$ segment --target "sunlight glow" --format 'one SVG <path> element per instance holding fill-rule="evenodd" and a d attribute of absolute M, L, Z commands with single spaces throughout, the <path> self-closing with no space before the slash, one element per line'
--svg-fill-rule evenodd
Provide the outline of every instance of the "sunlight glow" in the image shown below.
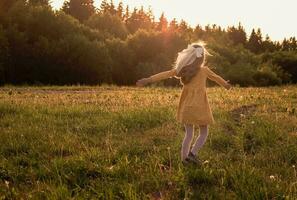
<path fill-rule="evenodd" d="M 146 10 L 150 5 L 157 20 L 163 11 L 165 12 L 165 16 L 170 20 L 174 18 L 178 20 L 184 19 L 187 22 L 194 28 L 197 24 L 204 26 L 208 24 L 217 24 L 224 28 L 233 25 L 237 25 L 240 21 L 248 33 L 250 32 L 252 28 L 261 28 L 264 38 L 266 33 L 274 40 L 281 40 L 285 37 L 297 36 L 297 27 L 294 22 L 297 17 L 296 9 L 297 5 L 297 0 L 285 0 L 281 1 L 277 0 L 244 0 L 227 0 L 223 1 L 217 0 L 188 0 L 184 1 L 176 0 L 147 0 L 143 1 L 135 0 L 122 0 L 124 6 L 129 5 L 130 8 L 143 6 Z M 52 5 L 54 9 L 59 9 L 63 4 L 64 0 L 52 0 Z M 101 0 L 94 0 L 96 8 L 100 5 Z M 118 4 L 121 0 L 113 0 L 114 4 Z"/>

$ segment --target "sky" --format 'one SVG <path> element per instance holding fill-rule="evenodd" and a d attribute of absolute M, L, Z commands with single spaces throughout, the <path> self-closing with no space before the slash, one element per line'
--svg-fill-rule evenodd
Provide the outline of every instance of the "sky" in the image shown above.
<path fill-rule="evenodd" d="M 217 24 L 224 28 L 241 23 L 249 35 L 253 27 L 254 28 L 261 28 L 264 37 L 267 33 L 272 40 L 281 40 L 285 37 L 288 38 L 292 36 L 297 37 L 297 27 L 296 23 L 297 17 L 297 0 L 203 0 L 147 0 L 143 1 L 139 0 L 113 0 L 116 5 L 121 1 L 124 3 L 124 6 L 128 5 L 131 8 L 143 6 L 146 10 L 150 5 L 157 20 L 163 11 L 169 21 L 175 18 L 179 21 L 183 18 L 190 26 L 194 27 L 198 24 L 204 26 L 208 24 Z M 53 8 L 58 9 L 62 6 L 64 0 L 51 0 Z M 96 8 L 100 6 L 101 0 L 94 0 Z"/>

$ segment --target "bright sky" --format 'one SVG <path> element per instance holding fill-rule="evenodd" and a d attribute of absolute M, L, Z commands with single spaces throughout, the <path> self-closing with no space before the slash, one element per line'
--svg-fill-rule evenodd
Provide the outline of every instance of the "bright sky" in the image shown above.
<path fill-rule="evenodd" d="M 233 25 L 237 25 L 240 21 L 249 34 L 252 28 L 261 28 L 263 35 L 267 34 L 274 40 L 281 40 L 285 37 L 297 36 L 297 28 L 296 24 L 297 16 L 297 0 L 202 0 L 147 0 L 143 1 L 137 0 L 122 0 L 124 6 L 129 5 L 130 8 L 139 7 L 143 5 L 146 10 L 150 5 L 157 20 L 163 11 L 169 20 L 176 18 L 179 22 L 182 18 L 194 28 L 197 24 L 204 26 L 208 24 L 217 24 L 224 28 Z M 56 9 L 60 8 L 65 0 L 52 0 L 52 6 Z M 95 6 L 99 6 L 102 0 L 94 0 Z M 118 4 L 121 0 L 113 0 L 114 4 Z"/>

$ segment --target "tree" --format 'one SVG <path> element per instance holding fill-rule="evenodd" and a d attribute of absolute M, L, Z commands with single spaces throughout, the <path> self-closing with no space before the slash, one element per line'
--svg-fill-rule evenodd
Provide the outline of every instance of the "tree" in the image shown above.
<path fill-rule="evenodd" d="M 127 4 L 125 11 L 125 13 L 123 15 L 123 20 L 127 25 L 127 20 L 128 20 L 130 16 L 130 12 L 129 7 Z"/>
<path fill-rule="evenodd" d="M 29 4 L 34 5 L 44 5 L 49 6 L 49 0 L 29 0 L 29 2 L 28 0 Z"/>
<path fill-rule="evenodd" d="M 261 30 L 253 30 L 247 41 L 245 31 L 241 24 L 230 27 L 226 30 L 215 24 L 202 27 L 198 24 L 194 30 L 184 20 L 177 22 L 175 18 L 168 24 L 164 12 L 156 23 L 151 9 L 146 10 L 142 7 L 130 11 L 128 6 L 124 10 L 121 2 L 115 7 L 112 0 L 103 0 L 99 12 L 95 12 L 92 0 L 69 0 L 64 4 L 63 11 L 53 11 L 50 6 L 38 6 L 48 4 L 48 0 L 18 0 L 15 4 L 13 0 L 0 0 L 0 84 L 6 83 L 19 84 L 25 83 L 30 84 L 42 83 L 47 84 L 72 84 L 81 83 L 88 84 L 113 83 L 122 85 L 133 84 L 138 78 L 169 69 L 175 61 L 178 52 L 185 48 L 189 43 L 200 39 L 206 41 L 209 50 L 214 56 L 208 57 L 207 62 L 210 66 L 215 66 L 219 72 L 232 82 L 245 86 L 270 85 L 281 83 L 296 82 L 296 65 L 297 61 L 296 54 L 297 44 L 295 36 L 280 42 L 273 42 L 267 35 L 263 40 Z M 172 80 L 164 83 L 170 85 L 177 85 Z M 78 20 L 71 16 L 75 16 Z"/>
<path fill-rule="evenodd" d="M 116 12 L 117 12 L 117 16 L 121 19 L 123 20 L 124 11 L 123 4 L 121 1 L 118 5 Z"/>
<path fill-rule="evenodd" d="M 168 26 L 168 22 L 164 14 L 165 13 L 162 13 L 159 19 L 159 21 L 157 25 L 156 30 L 159 31 L 163 32 L 167 31 Z"/>
<path fill-rule="evenodd" d="M 193 36 L 192 32 L 193 34 L 193 32 L 192 28 L 188 25 L 186 21 L 182 20 L 181 20 L 178 26 L 178 33 L 180 33 L 188 42 L 188 44 L 191 40 Z"/>
<path fill-rule="evenodd" d="M 125 24 L 124 23 L 117 15 L 112 15 L 108 12 L 106 13 L 101 13 L 95 14 L 88 19 L 85 24 L 92 28 L 102 32 L 108 33 L 111 37 L 118 37 L 123 39 L 127 37 L 128 31 Z M 105 37 L 107 38 L 110 36 L 106 35 Z"/>
<path fill-rule="evenodd" d="M 284 50 L 291 51 L 296 51 L 297 49 L 297 44 L 296 39 L 295 37 L 291 37 L 288 39 L 284 39 L 282 46 L 283 51 Z"/>
<path fill-rule="evenodd" d="M 272 52 L 276 50 L 276 46 L 274 44 L 271 40 L 269 36 L 267 35 L 266 35 L 265 39 L 262 43 L 263 50 L 266 52 Z"/>
<path fill-rule="evenodd" d="M 144 29 L 148 30 L 153 28 L 154 25 L 151 17 L 150 13 L 146 13 L 143 8 L 142 6 L 139 10 L 136 7 L 130 15 L 126 20 L 126 24 L 128 29 L 130 33 L 134 33 L 139 29 Z"/>
<path fill-rule="evenodd" d="M 6 77 L 6 68 L 8 68 L 9 62 L 8 64 L 9 54 L 9 48 L 8 41 L 5 35 L 5 31 L 3 29 L 1 25 L 0 27 L 0 85 L 1 85 L 7 82 Z"/>
<path fill-rule="evenodd" d="M 103 0 L 101 3 L 100 7 L 100 11 L 104 13 L 108 12 L 109 11 L 109 7 L 110 7 L 108 2 L 106 1 L 108 0 Z"/>
<path fill-rule="evenodd" d="M 95 13 L 95 8 L 93 4 L 94 3 L 93 0 L 69 0 L 64 2 L 62 9 L 64 12 L 74 17 L 80 21 L 82 21 L 81 22 L 86 20 L 92 15 Z"/>
<path fill-rule="evenodd" d="M 183 33 L 188 31 L 189 29 L 189 27 L 186 21 L 182 20 L 181 21 L 179 25 L 179 31 Z"/>
<path fill-rule="evenodd" d="M 169 24 L 169 30 L 170 32 L 174 32 L 178 30 L 178 23 L 175 17 L 173 20 L 172 18 L 172 20 Z"/>
<path fill-rule="evenodd" d="M 228 37 L 232 40 L 234 45 L 236 45 L 240 44 L 245 45 L 247 40 L 247 36 L 245 31 L 242 25 L 241 24 L 240 22 L 237 28 L 233 26 L 228 28 L 227 33 L 228 33 Z"/>
<path fill-rule="evenodd" d="M 112 0 L 109 1 L 111 2 L 107 2 L 107 0 L 103 0 L 101 3 L 100 7 L 100 11 L 103 13 L 110 13 L 112 15 L 117 15 L 118 13 Z"/>
<path fill-rule="evenodd" d="M 117 11 L 113 2 L 113 0 L 110 0 L 109 9 L 109 13 L 113 15 L 116 15 L 117 13 Z"/>
<path fill-rule="evenodd" d="M 257 33 L 254 28 L 247 43 L 247 48 L 254 53 L 256 53 L 257 54 L 262 52 L 263 51 L 262 46 L 262 36 L 260 28 L 259 30 L 258 28 Z"/>
<path fill-rule="evenodd" d="M 1 0 L 0 3 L 0 13 L 3 13 L 10 9 L 18 0 Z"/>
<path fill-rule="evenodd" d="M 203 28 L 199 25 L 197 25 L 194 30 L 194 34 L 195 40 L 199 39 L 197 40 L 202 40 L 204 36 L 204 32 Z"/>

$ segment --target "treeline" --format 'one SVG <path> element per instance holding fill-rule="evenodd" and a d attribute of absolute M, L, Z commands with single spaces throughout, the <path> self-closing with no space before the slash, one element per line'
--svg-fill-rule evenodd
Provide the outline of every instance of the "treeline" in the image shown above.
<path fill-rule="evenodd" d="M 216 25 L 190 27 L 185 21 L 167 20 L 163 13 L 157 20 L 153 14 L 152 10 L 142 8 L 131 8 L 120 3 L 116 5 L 111 1 L 102 0 L 100 8 L 95 8 L 92 0 L 72 0 L 66 1 L 61 9 L 56 11 L 51 8 L 48 0 L 0 0 L 0 84 L 53 84 L 57 85 L 68 84 L 100 84 L 105 83 L 123 85 L 133 85 L 137 79 L 162 71 L 170 69 L 179 51 L 186 47 L 189 43 L 199 40 L 205 41 L 212 56 L 208 58 L 208 65 L 214 67 L 216 71 L 234 84 L 238 84 L 242 86 L 263 86 L 284 84 L 297 82 L 297 44 L 295 36 L 280 42 L 272 41 L 268 35 L 263 36 L 260 29 L 256 29 L 248 36 L 241 24 L 224 29 Z M 179 82 L 173 79 L 165 81 L 165 85 L 175 85 Z"/>

